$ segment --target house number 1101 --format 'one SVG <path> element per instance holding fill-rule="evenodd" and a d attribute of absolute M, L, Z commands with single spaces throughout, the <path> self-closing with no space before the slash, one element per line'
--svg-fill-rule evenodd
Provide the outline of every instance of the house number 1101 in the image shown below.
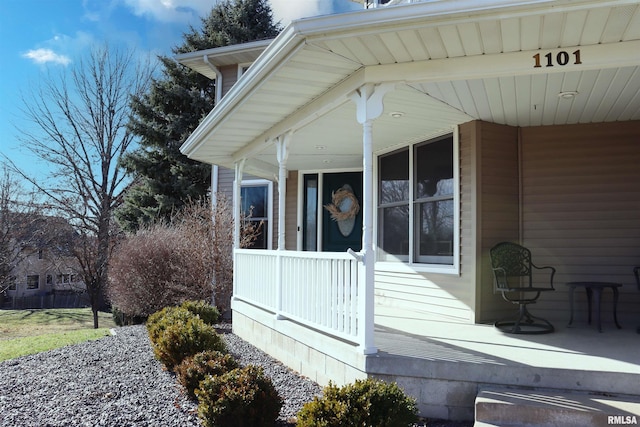
<path fill-rule="evenodd" d="M 568 64 L 573 59 L 572 64 L 577 65 L 582 64 L 580 53 L 579 49 L 570 54 L 566 51 L 562 51 L 558 52 L 555 56 L 551 53 L 547 53 L 546 55 L 542 56 L 538 54 L 533 55 L 535 63 L 534 68 L 538 68 L 543 66 L 542 62 L 546 57 L 546 67 L 553 67 L 554 65 L 558 65 L 563 66 Z"/>

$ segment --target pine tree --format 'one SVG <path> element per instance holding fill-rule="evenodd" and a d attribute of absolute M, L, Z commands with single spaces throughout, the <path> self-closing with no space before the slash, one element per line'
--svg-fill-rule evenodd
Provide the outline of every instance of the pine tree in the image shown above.
<path fill-rule="evenodd" d="M 123 207 L 115 215 L 123 228 L 134 232 L 140 225 L 156 220 L 168 218 L 189 200 L 196 200 L 206 196 L 210 183 L 210 166 L 188 159 L 179 152 L 179 148 L 200 121 L 214 106 L 215 82 L 177 63 L 172 57 L 159 56 L 163 71 L 161 77 L 153 80 L 150 88 L 145 94 L 132 98 L 133 113 L 130 124 L 131 131 L 140 137 L 140 148 L 121 159 L 127 171 L 135 177 L 135 184 L 127 193 Z M 225 0 L 219 2 L 202 22 L 202 30 L 192 28 L 184 36 L 183 44 L 172 49 L 173 54 L 178 54 L 276 37 L 281 28 L 279 24 L 273 22 L 272 12 L 267 0 Z"/>

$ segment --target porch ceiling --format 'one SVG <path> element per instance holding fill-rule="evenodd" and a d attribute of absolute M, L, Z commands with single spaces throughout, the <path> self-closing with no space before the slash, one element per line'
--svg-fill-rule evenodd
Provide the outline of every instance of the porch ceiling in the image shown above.
<path fill-rule="evenodd" d="M 287 167 L 293 169 L 355 168 L 361 165 L 362 127 L 355 121 L 355 106 L 348 98 L 349 94 L 364 84 L 388 81 L 396 83 L 396 90 L 385 95 L 383 115 L 374 122 L 374 149 L 379 152 L 410 141 L 419 141 L 473 119 L 517 126 L 532 126 L 611 121 L 640 120 L 640 5 L 637 1 L 563 1 L 535 0 L 524 5 L 520 2 L 501 0 L 479 1 L 425 2 L 295 21 L 276 39 L 208 116 L 182 147 L 183 153 L 198 160 L 230 167 L 240 158 L 250 158 L 248 172 L 272 178 L 277 166 L 273 139 L 292 130 L 291 151 Z M 560 98 L 557 94 L 568 91 L 578 92 L 573 99 Z M 535 67 L 535 54 L 539 54 L 540 67 Z M 403 113 L 399 118 L 390 117 L 393 112 Z"/>

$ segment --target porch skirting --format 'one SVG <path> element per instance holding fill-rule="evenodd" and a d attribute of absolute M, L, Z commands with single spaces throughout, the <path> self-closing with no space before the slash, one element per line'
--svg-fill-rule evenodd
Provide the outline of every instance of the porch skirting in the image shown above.
<path fill-rule="evenodd" d="M 322 386 L 327 386 L 330 380 L 339 386 L 367 377 L 365 372 L 366 360 L 367 356 L 358 352 L 358 346 L 328 336 L 286 319 L 277 320 L 275 314 L 252 305 L 243 301 L 235 299 L 232 304 L 233 333 L 280 361 L 295 371 L 313 380 Z"/>

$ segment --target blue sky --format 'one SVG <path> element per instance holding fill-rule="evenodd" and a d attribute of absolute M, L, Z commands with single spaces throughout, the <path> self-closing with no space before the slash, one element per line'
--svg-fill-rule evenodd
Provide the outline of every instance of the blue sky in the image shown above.
<path fill-rule="evenodd" d="M 199 30 L 202 16 L 206 16 L 217 0 L 0 0 L 0 153 L 5 154 L 31 175 L 43 180 L 46 166 L 35 162 L 19 144 L 17 127 L 25 125 L 18 107 L 22 105 L 21 94 L 27 94 L 37 83 L 40 76 L 49 70 L 55 73 L 69 69 L 80 56 L 84 55 L 95 45 L 99 45 L 107 41 L 113 45 L 123 45 L 134 48 L 141 53 L 170 54 L 172 47 L 182 43 L 182 35 L 191 25 Z M 270 0 L 275 20 L 287 25 L 292 19 L 361 9 L 361 5 L 348 0 Z"/>

